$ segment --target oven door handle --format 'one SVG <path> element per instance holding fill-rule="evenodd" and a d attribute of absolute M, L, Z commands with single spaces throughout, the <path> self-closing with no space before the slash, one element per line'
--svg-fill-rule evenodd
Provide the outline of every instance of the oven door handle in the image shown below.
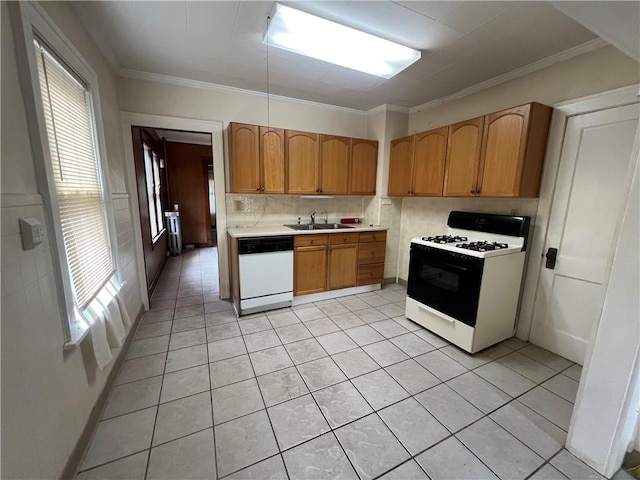
<path fill-rule="evenodd" d="M 441 320 L 451 323 L 451 324 L 455 324 L 455 320 L 445 317 L 440 314 L 436 316 Z M 418 309 L 422 310 L 429 313 L 433 313 L 433 311 L 425 306 L 418 304 Z"/>

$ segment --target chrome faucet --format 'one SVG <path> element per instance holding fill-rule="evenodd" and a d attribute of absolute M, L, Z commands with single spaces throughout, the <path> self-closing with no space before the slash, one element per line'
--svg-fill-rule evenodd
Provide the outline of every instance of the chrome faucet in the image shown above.
<path fill-rule="evenodd" d="M 316 213 L 314 210 L 314 212 L 310 214 L 311 223 L 312 225 L 315 224 L 315 219 Z"/>
<path fill-rule="evenodd" d="M 320 213 L 325 215 L 324 222 L 326 224 L 328 224 L 328 213 L 327 211 L 324 211 Z"/>

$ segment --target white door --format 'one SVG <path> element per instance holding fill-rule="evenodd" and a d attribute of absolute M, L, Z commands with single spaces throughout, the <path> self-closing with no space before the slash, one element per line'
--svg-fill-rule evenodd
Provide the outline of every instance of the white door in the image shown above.
<path fill-rule="evenodd" d="M 638 123 L 638 105 L 629 105 L 568 118 L 545 245 L 545 252 L 549 255 L 550 249 L 557 249 L 555 268 L 543 265 L 536 295 L 530 341 L 577 363 L 583 364 L 594 326 L 600 317 L 612 260 L 632 175 L 632 154 Z"/>

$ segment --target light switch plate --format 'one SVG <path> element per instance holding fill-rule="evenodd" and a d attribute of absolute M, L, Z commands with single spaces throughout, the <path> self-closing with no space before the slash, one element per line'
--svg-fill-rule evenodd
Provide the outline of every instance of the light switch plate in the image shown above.
<path fill-rule="evenodd" d="M 44 229 L 42 223 L 37 218 L 29 217 L 19 219 L 23 248 L 26 250 L 34 248 L 44 240 Z"/>

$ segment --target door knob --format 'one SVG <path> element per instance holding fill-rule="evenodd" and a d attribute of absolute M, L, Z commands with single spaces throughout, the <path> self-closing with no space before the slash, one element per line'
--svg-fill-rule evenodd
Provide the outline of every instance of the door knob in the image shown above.
<path fill-rule="evenodd" d="M 545 256 L 546 258 L 546 262 L 545 267 L 548 269 L 554 269 L 556 265 L 557 256 L 558 250 L 557 248 L 549 248 Z"/>

